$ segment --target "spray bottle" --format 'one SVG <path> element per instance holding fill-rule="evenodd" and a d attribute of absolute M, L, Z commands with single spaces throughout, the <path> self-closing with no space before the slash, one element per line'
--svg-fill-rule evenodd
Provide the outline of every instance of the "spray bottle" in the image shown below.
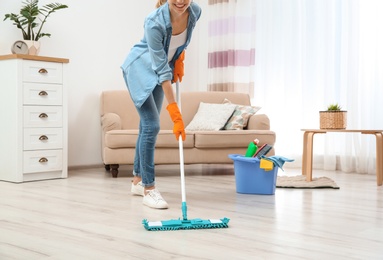
<path fill-rule="evenodd" d="M 246 157 L 253 157 L 253 156 L 256 152 L 258 148 L 259 139 L 258 141 L 258 139 L 254 139 L 253 141 L 249 143 L 245 156 Z"/>

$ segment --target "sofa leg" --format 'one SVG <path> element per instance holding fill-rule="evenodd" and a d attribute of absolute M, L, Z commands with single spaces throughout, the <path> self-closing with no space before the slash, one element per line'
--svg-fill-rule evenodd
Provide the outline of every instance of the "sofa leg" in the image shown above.
<path fill-rule="evenodd" d="M 110 165 L 111 171 L 111 173 L 113 178 L 117 178 L 118 172 L 119 164 L 112 164 Z"/>
<path fill-rule="evenodd" d="M 110 171 L 110 165 L 108 164 L 104 164 L 105 169 L 106 171 Z"/>

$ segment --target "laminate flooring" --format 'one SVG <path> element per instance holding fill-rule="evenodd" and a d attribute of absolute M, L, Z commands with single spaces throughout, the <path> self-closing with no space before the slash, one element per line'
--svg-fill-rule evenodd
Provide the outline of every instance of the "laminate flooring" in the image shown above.
<path fill-rule="evenodd" d="M 157 166 L 157 186 L 171 207 L 166 210 L 155 210 L 142 205 L 142 197 L 130 195 L 131 176 L 132 166 L 122 166 L 118 178 L 114 178 L 101 167 L 70 170 L 68 179 L 61 179 L 31 182 L 18 184 L 0 181 L 0 259 L 163 259 L 372 259 L 383 259 L 383 186 L 377 187 L 375 175 L 366 175 L 314 170 L 313 177 L 326 176 L 332 178 L 341 189 L 276 189 L 275 195 L 253 195 L 236 193 L 233 165 L 186 165 L 186 196 L 188 208 L 188 218 L 212 219 L 226 217 L 230 218 L 229 228 L 169 231 L 146 231 L 141 223 L 144 218 L 152 221 L 182 218 L 179 169 L 177 165 Z M 285 168 L 285 172 L 279 171 L 279 175 L 300 175 L 300 169 Z"/>

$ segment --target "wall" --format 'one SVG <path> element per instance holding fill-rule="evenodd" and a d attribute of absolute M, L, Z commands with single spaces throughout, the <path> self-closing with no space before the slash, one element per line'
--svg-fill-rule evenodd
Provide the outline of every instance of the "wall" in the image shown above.
<path fill-rule="evenodd" d="M 61 10 L 51 15 L 44 27 L 44 31 L 52 34 L 51 38 L 45 37 L 41 39 L 42 48 L 39 56 L 50 56 L 71 59 L 68 65 L 69 121 L 69 163 L 70 167 L 102 164 L 100 138 L 99 95 L 103 90 L 112 89 L 126 89 L 121 73 L 120 66 L 133 44 L 140 40 L 143 34 L 143 22 L 146 15 L 154 9 L 155 0 L 136 1 L 116 0 L 105 1 L 77 0 L 61 0 L 57 2 L 69 5 L 68 9 Z M 206 17 L 202 16 L 194 33 L 193 40 L 187 51 L 185 65 L 186 75 L 181 85 L 183 89 L 189 91 L 206 90 L 207 46 L 206 42 L 207 34 Z M 9 20 L 2 22 L 5 13 L 18 13 L 23 1 L 7 0 L 0 0 L 0 55 L 10 54 L 10 48 L 13 42 L 21 38 L 21 32 Z M 207 5 L 206 0 L 194 1 L 199 3 L 204 10 Z M 40 6 L 57 1 L 39 0 Z"/>

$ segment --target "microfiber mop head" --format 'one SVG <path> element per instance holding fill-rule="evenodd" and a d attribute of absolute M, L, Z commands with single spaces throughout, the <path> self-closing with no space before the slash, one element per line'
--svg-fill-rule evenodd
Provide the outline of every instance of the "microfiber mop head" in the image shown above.
<path fill-rule="evenodd" d="M 199 218 L 194 219 L 190 220 L 187 219 L 187 207 L 186 202 L 182 202 L 182 211 L 183 219 L 171 220 L 160 221 L 150 222 L 145 219 L 142 222 L 146 230 L 153 231 L 181 230 L 196 229 L 202 229 L 223 228 L 227 228 L 229 220 L 228 218 L 203 220 Z"/>
<path fill-rule="evenodd" d="M 203 220 L 198 218 L 197 219 L 187 220 L 182 219 L 174 220 L 158 221 L 154 222 L 150 222 L 145 219 L 142 222 L 146 230 L 153 231 L 158 231 L 177 230 L 200 229 L 224 228 L 227 228 L 229 220 L 228 218 Z"/>

